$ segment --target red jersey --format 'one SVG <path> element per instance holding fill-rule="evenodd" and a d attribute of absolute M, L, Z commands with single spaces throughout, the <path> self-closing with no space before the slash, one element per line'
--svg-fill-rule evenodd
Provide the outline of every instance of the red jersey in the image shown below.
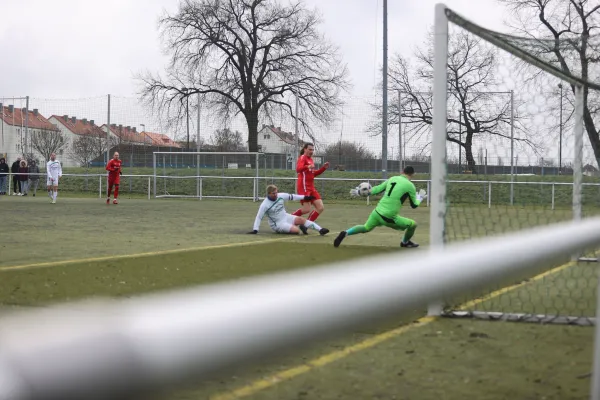
<path fill-rule="evenodd" d="M 297 186 L 298 190 L 306 191 L 310 189 L 314 189 L 314 178 L 319 175 L 323 173 L 326 169 L 325 167 L 322 167 L 317 170 L 313 169 L 309 169 L 309 165 L 312 165 L 314 168 L 314 163 L 311 157 L 309 157 L 306 155 L 301 155 L 297 162 L 296 170 L 298 174 Z"/>
<path fill-rule="evenodd" d="M 119 159 L 119 160 L 112 159 L 107 163 L 106 168 L 106 170 L 109 171 L 109 177 L 112 178 L 116 178 L 120 176 L 122 162 L 123 161 Z"/>

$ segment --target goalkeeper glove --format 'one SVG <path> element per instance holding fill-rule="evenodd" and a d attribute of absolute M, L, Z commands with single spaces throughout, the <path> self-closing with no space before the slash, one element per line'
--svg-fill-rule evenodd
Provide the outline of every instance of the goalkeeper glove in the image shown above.
<path fill-rule="evenodd" d="M 356 197 L 360 196 L 359 189 L 357 186 L 356 188 L 354 188 L 350 190 L 350 194 L 352 197 Z"/>
<path fill-rule="evenodd" d="M 315 199 L 315 197 L 313 196 L 304 196 L 303 202 L 304 201 L 311 201 Z"/>
<path fill-rule="evenodd" d="M 426 199 L 427 197 L 427 193 L 424 189 L 420 189 L 416 196 L 416 197 L 419 202 L 420 202 Z"/>
<path fill-rule="evenodd" d="M 259 232 L 256 230 L 252 230 L 254 231 L 247 232 L 247 234 L 256 234 Z"/>

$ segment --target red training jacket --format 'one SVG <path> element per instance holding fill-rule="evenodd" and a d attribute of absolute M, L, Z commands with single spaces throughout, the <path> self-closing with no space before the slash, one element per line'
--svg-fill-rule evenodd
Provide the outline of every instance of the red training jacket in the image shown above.
<path fill-rule="evenodd" d="M 107 164 L 106 166 L 106 170 L 109 171 L 109 176 L 112 177 L 117 177 L 120 175 L 121 169 L 122 160 L 118 159 L 120 160 L 111 159 Z"/>
<path fill-rule="evenodd" d="M 314 178 L 319 175 L 323 173 L 326 169 L 324 166 L 316 170 L 314 168 L 311 170 L 309 169 L 309 165 L 315 166 L 312 158 L 305 155 L 301 155 L 297 162 L 296 171 L 298 174 L 297 184 L 298 192 L 302 190 L 305 191 L 308 189 L 314 189 Z"/>

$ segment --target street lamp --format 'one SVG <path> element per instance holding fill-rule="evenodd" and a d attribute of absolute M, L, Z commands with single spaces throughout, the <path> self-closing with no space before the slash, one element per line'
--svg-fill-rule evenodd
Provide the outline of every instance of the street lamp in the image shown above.
<path fill-rule="evenodd" d="M 459 164 L 459 168 L 458 173 L 462 175 L 462 113 L 460 109 L 458 113 L 459 129 L 459 142 L 460 142 L 458 147 L 459 153 L 459 161 L 458 159 Z"/>
<path fill-rule="evenodd" d="M 144 140 L 143 144 L 144 152 L 144 161 L 143 165 L 145 168 L 147 159 L 147 154 L 145 145 L 147 134 L 145 131 L 145 124 L 140 123 L 139 125 L 142 127 L 141 133 L 144 135 Z"/>
<path fill-rule="evenodd" d="M 138 124 L 142 127 L 141 133 L 143 133 L 144 137 L 144 145 L 146 144 L 145 141 L 146 143 L 146 138 L 148 137 L 145 126 L 146 126 L 146 125 L 142 123 Z"/>
<path fill-rule="evenodd" d="M 560 101 L 559 124 L 559 164 L 558 175 L 562 174 L 562 140 L 563 118 L 563 87 L 562 83 L 559 83 L 558 86 L 560 90 Z"/>
<path fill-rule="evenodd" d="M 190 147 L 189 146 L 190 139 L 189 122 L 189 97 L 187 94 L 191 89 L 187 88 L 182 88 L 181 91 L 185 93 L 186 93 L 186 123 L 187 141 L 186 151 L 189 151 Z"/>

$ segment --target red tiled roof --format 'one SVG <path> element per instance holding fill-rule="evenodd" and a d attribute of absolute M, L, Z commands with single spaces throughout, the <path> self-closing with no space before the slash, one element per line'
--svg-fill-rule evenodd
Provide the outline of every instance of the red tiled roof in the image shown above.
<path fill-rule="evenodd" d="M 19 108 L 14 108 L 12 113 L 8 106 L 4 106 L 0 113 L 0 119 L 4 121 L 6 124 L 16 126 L 25 126 L 26 118 L 26 114 L 24 110 Z M 35 115 L 31 109 L 28 113 L 28 128 L 35 129 L 56 130 L 55 126 L 37 111 Z"/>
<path fill-rule="evenodd" d="M 145 134 L 141 132 L 134 131 L 131 127 L 119 126 L 111 124 L 110 131 L 122 141 L 124 142 L 133 143 L 148 144 L 150 142 Z M 105 123 L 102 127 L 106 127 Z"/>
<path fill-rule="evenodd" d="M 152 145 L 154 146 L 173 147 L 180 148 L 181 146 L 180 144 L 174 141 L 169 137 L 167 135 L 163 134 L 148 132 L 142 132 L 145 134 L 152 140 Z"/>
<path fill-rule="evenodd" d="M 266 127 L 268 128 L 274 133 L 283 141 L 288 144 L 295 144 L 296 138 L 297 137 L 293 134 L 288 132 L 282 131 L 280 127 L 276 127 L 267 125 Z M 301 140 L 298 140 L 299 144 L 302 145 L 305 143 Z"/>
<path fill-rule="evenodd" d="M 105 137 L 106 133 L 96 125 L 92 125 L 90 121 L 85 121 L 80 119 L 76 119 L 74 124 L 72 118 L 65 119 L 64 116 L 52 115 L 52 116 L 68 129 L 73 133 L 79 135 L 87 135 L 95 137 Z"/>

